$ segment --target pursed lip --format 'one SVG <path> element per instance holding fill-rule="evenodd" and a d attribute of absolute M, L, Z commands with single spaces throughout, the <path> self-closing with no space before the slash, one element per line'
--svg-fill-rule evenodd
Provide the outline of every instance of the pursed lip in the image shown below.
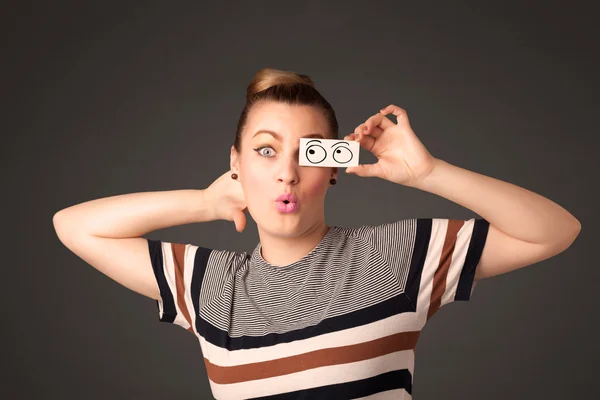
<path fill-rule="evenodd" d="M 282 194 L 275 200 L 278 201 L 285 201 L 297 203 L 298 201 L 296 197 L 292 194 Z"/>

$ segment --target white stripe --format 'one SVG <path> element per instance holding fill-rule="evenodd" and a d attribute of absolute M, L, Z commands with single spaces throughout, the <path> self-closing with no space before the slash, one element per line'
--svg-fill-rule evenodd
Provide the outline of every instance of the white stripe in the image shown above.
<path fill-rule="evenodd" d="M 433 280 L 435 272 L 438 268 L 444 244 L 444 240 L 448 225 L 448 220 L 444 219 L 432 218 L 431 234 L 420 282 L 420 286 L 416 308 L 418 313 L 422 318 L 426 319 L 430 304 L 431 295 L 433 286 Z"/>
<path fill-rule="evenodd" d="M 446 282 L 446 289 L 442 296 L 440 307 L 453 301 L 455 296 L 462 269 L 464 265 L 475 221 L 472 219 L 465 222 L 461 228 L 457 233 L 457 237 L 453 254 L 452 255 L 451 265 L 450 265 Z"/>
<path fill-rule="evenodd" d="M 185 301 L 191 319 L 192 327 L 193 331 L 197 334 L 195 323 L 197 317 L 197 313 L 194 308 L 193 301 L 191 297 L 191 286 L 194 270 L 194 263 L 196 252 L 199 246 L 189 245 L 185 245 L 184 260 L 185 266 L 184 271 Z"/>
<path fill-rule="evenodd" d="M 327 348 L 334 348 L 362 343 L 406 331 L 421 331 L 425 321 L 417 316 L 414 312 L 404 312 L 375 322 L 337 332 L 333 332 L 301 340 L 253 349 L 244 349 L 232 351 L 213 345 L 200 336 L 204 356 L 213 364 L 221 366 L 232 366 L 278 359 L 306 353 Z"/>
<path fill-rule="evenodd" d="M 178 296 L 176 288 L 175 268 L 171 243 L 167 242 L 162 242 L 163 263 L 166 280 L 173 297 L 177 314 L 173 323 L 182 327 L 188 329 L 190 326 L 178 304 Z M 192 319 L 193 324 L 195 321 L 195 314 L 190 294 L 190 285 L 193 273 L 194 257 L 198 246 L 189 245 L 185 245 L 184 258 L 185 267 L 183 280 L 184 286 L 184 301 L 187 306 Z M 161 304 L 161 314 L 165 310 Z"/>
<path fill-rule="evenodd" d="M 370 400 L 412 400 L 412 396 L 404 389 L 396 389 L 382 392 L 368 396 L 354 399 L 357 400 L 367 399 Z"/>
<path fill-rule="evenodd" d="M 316 368 L 296 373 L 288 374 L 276 377 L 231 384 L 217 384 L 209 379 L 213 395 L 218 399 L 230 399 L 247 398 L 272 395 L 306 389 L 355 381 L 372 377 L 384 373 L 400 369 L 409 368 L 413 375 L 412 367 L 414 363 L 414 350 L 408 350 L 388 354 L 383 356 L 357 362 Z"/>

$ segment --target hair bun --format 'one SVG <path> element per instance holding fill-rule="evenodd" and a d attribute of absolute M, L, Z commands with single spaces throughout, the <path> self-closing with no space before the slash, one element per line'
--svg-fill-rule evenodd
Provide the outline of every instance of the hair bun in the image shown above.
<path fill-rule="evenodd" d="M 287 85 L 304 84 L 315 88 L 314 82 L 312 80 L 308 75 L 300 74 L 291 71 L 287 71 L 270 68 L 263 68 L 256 73 L 248 86 L 246 95 L 247 101 L 260 92 L 264 91 L 274 86 L 281 85 Z"/>
<path fill-rule="evenodd" d="M 339 135 L 339 127 L 335 113 L 330 103 L 317 90 L 313 81 L 309 76 L 291 71 L 287 71 L 270 68 L 259 69 L 254 75 L 246 90 L 246 101 L 240 115 L 237 125 L 234 146 L 235 150 L 240 153 L 243 134 L 247 128 L 248 115 L 255 105 L 264 102 L 273 102 L 281 104 L 307 106 L 313 107 L 321 111 L 327 122 L 327 126 L 323 128 L 328 138 L 337 139 Z"/>

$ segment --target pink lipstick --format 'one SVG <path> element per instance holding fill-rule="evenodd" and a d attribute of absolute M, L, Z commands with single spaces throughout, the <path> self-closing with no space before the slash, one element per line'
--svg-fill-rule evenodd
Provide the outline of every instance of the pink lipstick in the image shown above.
<path fill-rule="evenodd" d="M 294 195 L 290 194 L 283 194 L 278 197 L 275 202 L 276 209 L 281 212 L 288 213 L 296 211 L 298 208 L 298 200 Z"/>

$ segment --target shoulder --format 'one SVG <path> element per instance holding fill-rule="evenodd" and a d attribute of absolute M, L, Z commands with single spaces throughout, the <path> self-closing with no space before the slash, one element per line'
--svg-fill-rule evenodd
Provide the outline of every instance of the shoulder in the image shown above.
<path fill-rule="evenodd" d="M 208 251 L 206 254 L 206 261 L 209 266 L 220 266 L 230 268 L 235 268 L 237 269 L 246 264 L 249 260 L 251 256 L 248 252 L 242 251 L 237 251 L 221 249 L 207 249 Z"/>
<path fill-rule="evenodd" d="M 242 252 L 230 250 L 209 248 L 192 243 L 183 243 L 162 241 L 160 240 L 147 239 L 150 251 L 155 251 L 168 258 L 184 258 L 198 261 L 198 259 L 212 260 L 216 262 L 242 262 L 249 257 L 248 252 Z"/>
<path fill-rule="evenodd" d="M 411 218 L 409 219 L 402 219 L 389 222 L 385 222 L 377 224 L 371 224 L 354 227 L 337 227 L 345 236 L 361 239 L 366 239 L 370 240 L 382 235 L 391 235 L 395 237 L 412 233 L 416 230 L 420 218 Z"/>

